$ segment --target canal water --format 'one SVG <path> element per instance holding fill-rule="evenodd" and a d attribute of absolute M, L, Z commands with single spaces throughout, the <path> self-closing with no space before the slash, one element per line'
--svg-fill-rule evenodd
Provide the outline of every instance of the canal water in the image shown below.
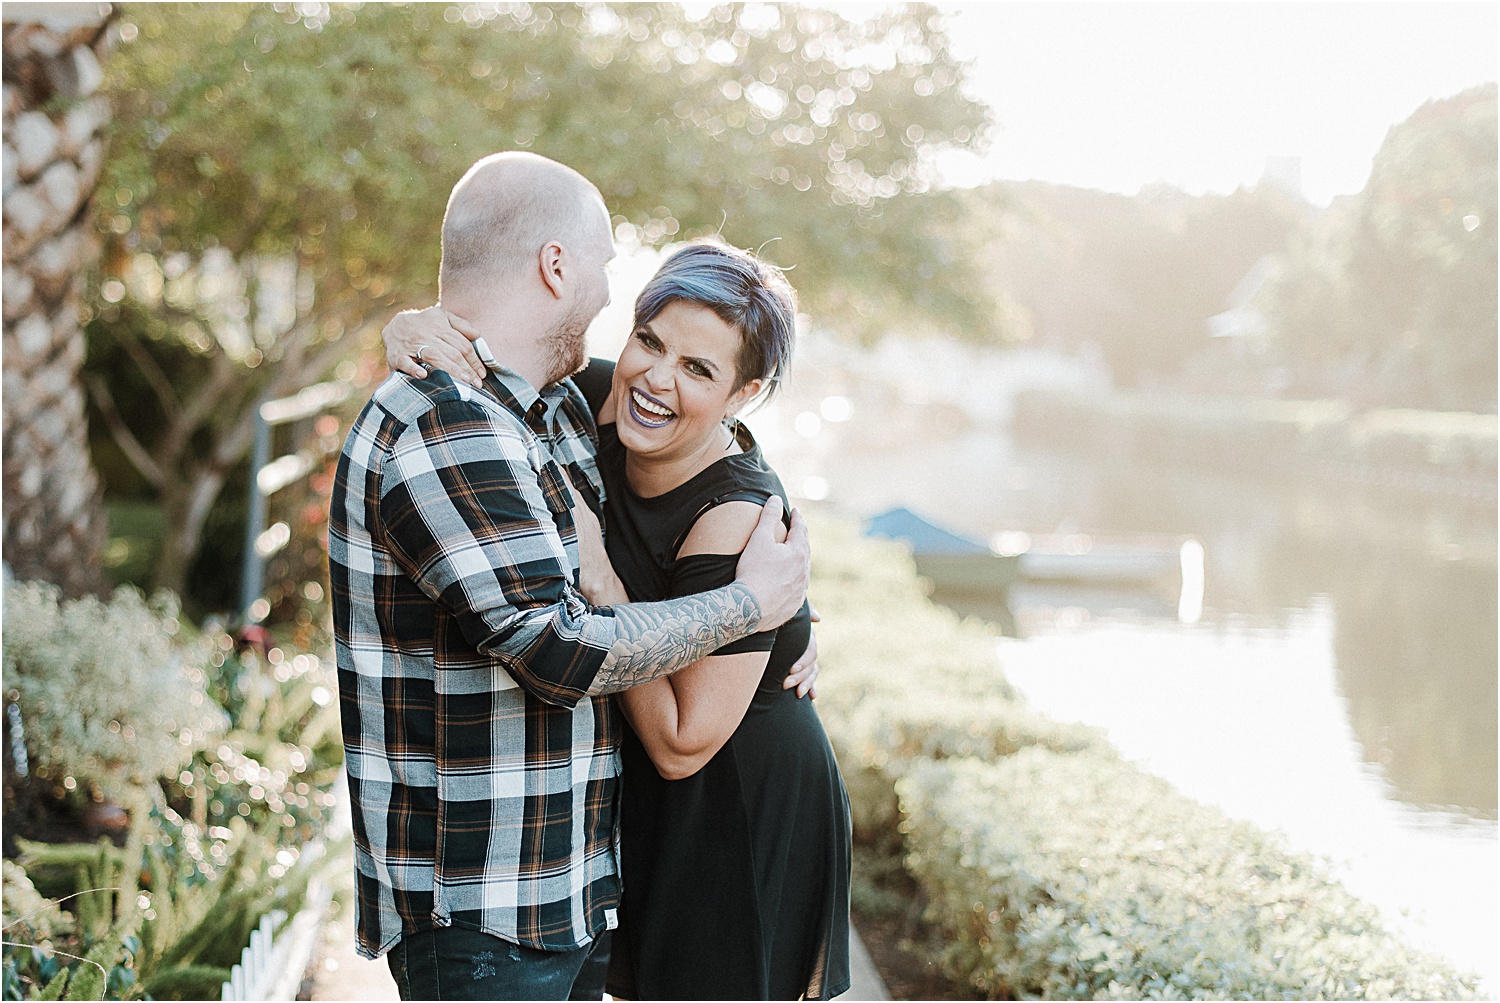
<path fill-rule="evenodd" d="M 863 353 L 812 336 L 782 397 L 748 419 L 794 496 L 861 518 L 900 505 L 982 541 L 997 532 L 1192 536 L 1205 548 L 1202 616 L 1180 623 L 1176 594 L 1021 587 L 1010 598 L 1020 637 L 996 640 L 1008 676 L 1035 707 L 1054 717 L 1103 727 L 1121 752 L 1197 799 L 1284 835 L 1293 847 L 1325 857 L 1350 890 L 1375 904 L 1411 939 L 1482 975 L 1489 999 L 1497 990 L 1497 611 L 1496 514 L 1493 505 L 1385 494 L 1345 485 L 1251 479 L 1224 472 L 1222 464 L 1169 465 L 1131 456 L 1099 457 L 1028 449 L 1012 440 L 1004 422 L 1010 378 L 1005 357 L 944 343 L 898 344 Z M 1002 619 L 991 603 L 940 596 L 963 613 Z"/>

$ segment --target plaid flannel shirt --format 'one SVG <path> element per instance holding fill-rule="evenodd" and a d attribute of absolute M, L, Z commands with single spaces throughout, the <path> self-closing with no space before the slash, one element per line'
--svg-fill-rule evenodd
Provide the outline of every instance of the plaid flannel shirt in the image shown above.
<path fill-rule="evenodd" d="M 619 768 L 618 727 L 610 700 L 585 695 L 615 636 L 610 611 L 589 608 L 577 592 L 577 541 L 563 466 L 593 507 L 603 503 L 591 414 L 570 380 L 539 393 L 507 370 L 493 370 L 480 392 L 436 371 L 425 381 L 394 374 L 380 386 L 353 425 L 341 455 L 331 502 L 329 554 L 339 687 L 355 841 L 358 948 L 375 958 L 404 936 L 435 926 L 471 927 L 535 949 L 577 948 L 611 925 L 619 894 L 614 812 Z"/>

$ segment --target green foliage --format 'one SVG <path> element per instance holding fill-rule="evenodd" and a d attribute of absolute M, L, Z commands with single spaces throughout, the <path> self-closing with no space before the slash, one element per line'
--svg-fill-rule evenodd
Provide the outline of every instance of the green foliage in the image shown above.
<path fill-rule="evenodd" d="M 24 869 L 14 861 L 6 860 L 0 863 L 3 868 L 3 892 L 0 896 L 0 913 L 3 917 L 3 928 L 12 939 L 18 936 L 31 943 L 40 943 L 58 935 L 70 934 L 76 926 L 73 917 L 61 909 L 57 902 L 42 895 Z"/>
<path fill-rule="evenodd" d="M 142 991 L 152 999 L 165 1000 L 180 1000 L 211 999 L 218 993 L 223 982 L 228 981 L 231 973 L 231 969 L 204 965 L 194 965 L 166 970 L 154 976 L 142 984 Z"/>
<path fill-rule="evenodd" d="M 57 1000 L 61 999 L 73 970 L 65 969 L 58 972 L 47 982 L 33 998 L 40 1000 Z"/>
<path fill-rule="evenodd" d="M 44 910 L 55 913 L 63 901 L 77 912 L 76 924 L 61 926 L 54 922 L 48 938 L 30 922 L 39 912 L 7 926 L 3 968 L 6 999 L 89 999 L 120 998 L 136 982 L 129 966 L 137 942 L 133 934 L 141 919 L 135 910 L 123 906 L 119 920 L 111 919 L 114 900 L 130 901 L 135 891 L 132 881 L 120 882 L 123 867 L 119 852 L 103 841 L 99 846 L 84 846 L 85 855 L 72 850 L 54 853 L 54 847 L 17 840 L 24 852 L 19 865 L 7 862 L 27 884 L 33 876 L 46 885 L 56 884 L 56 875 L 48 877 L 48 869 L 66 869 L 72 864 L 74 883 L 60 901 L 49 901 Z M 18 884 L 8 881 L 7 894 Z"/>
<path fill-rule="evenodd" d="M 255 825 L 278 825 L 307 839 L 319 830 L 333 798 L 327 792 L 336 779 L 343 755 L 333 667 L 312 653 L 288 654 L 277 647 L 269 655 L 274 663 L 250 651 L 234 653 L 229 635 L 219 634 L 207 667 L 210 694 L 222 701 L 231 714 L 232 727 L 219 745 L 203 752 L 194 779 L 194 796 L 205 805 L 205 817 L 214 826 L 229 818 L 245 818 Z"/>
<path fill-rule="evenodd" d="M 1456 977 L 1447 962 L 1405 946 L 1383 928 L 1375 909 L 1351 896 L 1311 858 L 1288 851 L 1280 840 L 1178 795 L 1168 784 L 1114 758 L 1087 753 L 1067 755 L 1034 747 L 996 762 L 952 760 L 919 764 L 898 785 L 909 831 L 907 864 L 932 898 L 931 909 L 955 937 L 947 962 L 993 999 L 1002 993 L 1051 999 L 1435 999 L 1474 998 L 1473 979 Z"/>
<path fill-rule="evenodd" d="M 4 961 L 5 998 L 48 992 L 74 998 L 206 998 L 223 982 L 254 928 L 269 911 L 292 915 L 303 906 L 309 882 L 330 858 L 316 842 L 333 801 L 330 790 L 342 757 L 331 672 L 318 657 L 274 647 L 263 656 L 254 651 L 236 652 L 229 636 L 213 629 L 189 639 L 174 636 L 157 620 L 167 656 L 196 670 L 194 689 L 204 706 L 221 705 L 227 713 L 227 729 L 168 778 L 133 790 L 130 837 L 123 849 L 108 843 L 44 843 L 18 838 L 19 859 L 5 862 L 5 920 L 8 933 Z M 45 595 L 24 584 L 7 589 L 7 660 L 12 656 L 12 626 L 19 621 L 30 629 L 39 614 L 28 606 L 21 617 L 12 616 L 12 603 L 32 598 L 43 612 L 63 616 Z M 166 723 L 142 718 L 135 740 L 146 747 L 164 737 L 181 741 Z M 27 736 L 55 731 L 50 703 L 27 716 Z M 131 674 L 118 684 L 131 691 L 142 685 Z M 106 617 L 95 616 L 95 630 L 116 626 Z M 132 593 L 134 616 L 150 610 Z M 153 615 L 175 614 L 164 598 Z M 130 636 L 122 630 L 113 632 L 117 644 Z"/>
<path fill-rule="evenodd" d="M 1296 381 L 1294 392 L 1345 395 L 1358 404 L 1460 411 L 1494 411 L 1496 398 L 1497 154 L 1495 84 L 1485 84 L 1446 99 L 1428 102 L 1390 131 L 1375 158 L 1369 182 L 1361 193 L 1332 208 L 1321 225 L 1298 242 L 1266 302 L 1281 353 Z"/>
<path fill-rule="evenodd" d="M 85 961 L 74 969 L 66 991 L 62 998 L 66 1000 L 104 1000 L 108 979 L 108 970 L 102 966 L 109 961 L 112 952 L 106 947 L 102 949 L 97 947 L 86 956 Z"/>
<path fill-rule="evenodd" d="M 976 622 L 967 622 L 928 601 L 901 545 L 857 538 L 849 524 L 818 521 L 810 595 L 824 619 L 817 628 L 826 682 L 820 679 L 819 703 L 851 792 L 857 838 L 871 841 L 895 824 L 894 783 L 915 759 L 973 755 L 1000 756 L 1032 744 L 1065 750 L 1096 746 L 1101 740 L 1093 729 L 1059 724 L 1029 710 L 1020 702 L 994 660 L 994 633 Z"/>
<path fill-rule="evenodd" d="M 54 947 L 80 954 L 76 946 L 88 946 L 87 957 L 105 968 L 102 972 L 83 961 L 70 961 L 61 971 L 74 971 L 69 998 L 125 998 L 144 993 L 156 999 L 200 999 L 225 980 L 262 916 L 273 910 L 292 915 L 302 906 L 310 880 L 328 857 L 315 854 L 305 859 L 301 847 L 284 842 L 284 829 L 274 817 L 255 829 L 240 819 L 202 834 L 169 810 L 158 819 L 148 845 L 140 884 L 129 884 L 117 894 L 96 890 L 118 882 L 123 868 L 120 851 L 112 847 L 21 842 L 24 853 L 16 868 L 23 879 L 33 878 L 76 910 L 80 937 L 68 938 L 65 925 L 50 940 L 34 939 L 24 931 L 15 935 L 21 943 L 37 943 L 39 951 L 6 951 L 7 978 L 19 989 L 23 976 L 35 985 L 52 978 L 59 958 L 46 956 Z M 182 846 L 205 835 L 212 841 L 211 852 L 188 852 Z M 91 854 L 94 866 L 78 865 Z"/>
<path fill-rule="evenodd" d="M 979 143 L 988 113 L 961 93 L 963 75 L 933 8 L 919 4 L 884 10 L 867 22 L 849 22 L 832 10 L 782 5 L 753 9 L 724 5 L 693 21 L 676 4 L 592 5 L 534 3 L 468 9 L 393 5 L 337 6 L 311 14 L 293 5 L 143 5 L 129 10 L 140 36 L 116 52 L 109 67 L 118 120 L 104 190 L 113 193 L 123 249 L 196 257 L 212 245 L 245 255 L 296 255 L 326 324 L 339 319 L 346 331 L 375 304 L 430 297 L 436 272 L 438 226 L 449 188 L 474 159 L 499 149 L 526 148 L 575 165 L 600 185 L 612 212 L 652 243 L 714 231 L 750 247 L 781 237 L 768 253 L 795 266 L 803 297 L 832 323 L 924 311 L 968 327 L 990 320 L 951 238 L 957 203 L 930 193 L 924 150 Z"/>
<path fill-rule="evenodd" d="M 575 165 L 600 185 L 623 243 L 659 244 L 714 232 L 792 268 L 803 306 L 825 325 L 875 337 L 898 325 L 994 337 L 997 313 L 966 252 L 958 198 L 931 190 L 931 153 L 939 146 L 977 146 L 987 128 L 987 110 L 963 95 L 963 76 L 933 7 L 899 5 L 855 23 L 826 8 L 720 6 L 694 21 L 676 4 L 587 5 L 538 3 L 442 7 L 433 5 L 142 4 L 125 15 L 136 33 L 111 56 L 107 86 L 115 107 L 113 139 L 100 187 L 106 275 L 93 309 L 86 374 L 94 407 L 94 442 L 110 492 L 160 501 L 166 526 L 149 585 L 186 595 L 193 609 L 227 609 L 238 538 L 217 531 L 239 511 L 214 502 L 229 485 L 243 484 L 256 404 L 330 377 L 366 387 L 381 363 L 369 355 L 378 326 L 398 308 L 435 298 L 441 220 L 451 185 L 481 156 L 503 149 L 529 149 Z M 299 538 L 317 535 L 298 520 Z"/>
<path fill-rule="evenodd" d="M 205 676 L 193 654 L 173 641 L 180 628 L 175 598 L 163 593 L 148 603 L 135 589 L 119 589 L 107 604 L 91 597 L 60 604 L 58 589 L 43 583 L 15 583 L 5 590 L 4 672 L 23 715 L 28 752 L 40 775 L 69 776 L 81 785 L 95 784 L 107 797 L 122 798 L 127 790 L 178 774 L 197 748 L 224 729 L 223 715 L 204 693 Z"/>
<path fill-rule="evenodd" d="M 816 520 L 812 596 L 820 611 L 820 715 L 838 752 L 853 806 L 861 871 L 855 892 L 864 907 L 892 915 L 901 893 L 927 902 L 926 915 L 942 932 L 948 945 L 940 959 L 951 976 L 992 998 L 1473 998 L 1473 978 L 1456 976 L 1446 962 L 1410 949 L 1382 927 L 1373 908 L 1353 898 L 1315 861 L 1287 850 L 1279 840 L 1181 796 L 1166 783 L 1123 761 L 1093 729 L 1059 725 L 1026 708 L 1005 680 L 988 633 L 928 603 L 909 560 L 896 545 L 860 539 L 849 524 Z M 914 890 L 893 871 L 900 860 Z"/>
<path fill-rule="evenodd" d="M 254 829 L 238 818 L 229 826 L 206 833 L 214 841 L 212 857 L 173 850 L 200 835 L 170 810 L 160 817 L 148 845 L 140 885 L 129 884 L 117 894 L 97 890 L 118 882 L 124 865 L 118 850 L 106 844 L 100 847 L 22 842 L 24 877 L 31 876 L 52 890 L 77 911 L 80 938 L 55 937 L 57 946 L 79 954 L 74 945 L 92 945 L 85 956 L 103 969 L 75 959 L 63 971 L 73 971 L 67 998 L 124 998 L 144 993 L 155 999 L 202 999 L 224 981 L 262 916 L 275 909 L 289 916 L 302 907 L 309 881 L 326 858 L 314 855 L 303 862 L 301 848 L 287 845 L 280 834 L 285 831 L 275 818 Z M 31 941 L 42 947 L 28 958 L 7 948 L 7 972 L 40 983 L 50 977 L 36 957 L 54 946 L 51 942 Z M 90 851 L 97 866 L 78 866 L 83 850 Z"/>

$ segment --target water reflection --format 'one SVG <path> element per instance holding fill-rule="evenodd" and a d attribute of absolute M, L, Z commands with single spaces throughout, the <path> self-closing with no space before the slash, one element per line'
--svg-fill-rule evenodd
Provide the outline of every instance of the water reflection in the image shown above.
<path fill-rule="evenodd" d="M 1380 764 L 1399 797 L 1417 805 L 1454 806 L 1494 819 L 1497 807 L 1496 634 L 1493 628 L 1497 600 L 1496 567 L 1459 562 L 1431 562 L 1419 568 L 1374 549 L 1337 569 L 1345 577 L 1331 594 L 1339 628 L 1333 640 L 1340 689 L 1347 697 L 1350 723 L 1367 761 Z"/>
<path fill-rule="evenodd" d="M 1282 626 L 1325 596 L 1333 614 L 1333 666 L 1364 761 L 1380 766 L 1400 799 L 1417 806 L 1454 807 L 1481 818 L 1497 817 L 1496 555 L 1493 509 L 1456 502 L 1395 498 L 1341 485 L 1257 483 L 1194 469 L 1136 464 L 1127 472 L 1111 464 L 1086 470 L 1104 483 L 1095 496 L 1111 502 L 1089 513 L 1092 518 L 1191 526 L 1206 542 L 1205 618 Z"/>

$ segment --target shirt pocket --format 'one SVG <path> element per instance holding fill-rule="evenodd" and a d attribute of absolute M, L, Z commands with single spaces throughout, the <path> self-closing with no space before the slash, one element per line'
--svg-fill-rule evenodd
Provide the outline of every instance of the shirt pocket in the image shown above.
<path fill-rule="evenodd" d="M 601 474 L 595 459 L 592 455 L 586 455 L 568 464 L 567 472 L 582 499 L 603 523 L 603 506 L 605 497 Z"/>
<path fill-rule="evenodd" d="M 576 588 L 579 562 L 577 543 L 577 531 L 572 509 L 572 502 L 566 473 L 541 440 L 537 440 L 533 445 L 530 456 L 537 479 L 537 484 L 562 544 L 567 567 L 563 570 L 571 573 Z"/>
<path fill-rule="evenodd" d="M 556 522 L 559 516 L 566 516 L 568 527 L 572 525 L 572 505 L 567 481 L 563 472 L 555 461 L 547 458 L 537 471 L 539 484 L 547 507 Z M 559 523 L 560 531 L 563 524 Z"/>
<path fill-rule="evenodd" d="M 538 482 L 564 550 L 567 566 L 566 571 L 572 573 L 573 585 L 577 588 L 579 563 L 577 533 L 565 474 L 555 461 L 547 458 L 538 470 Z"/>

